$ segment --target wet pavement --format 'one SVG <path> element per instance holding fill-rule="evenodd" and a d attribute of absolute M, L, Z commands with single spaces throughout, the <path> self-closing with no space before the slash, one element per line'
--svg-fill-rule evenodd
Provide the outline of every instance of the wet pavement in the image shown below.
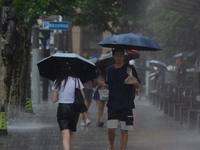
<path fill-rule="evenodd" d="M 200 150 L 200 135 L 198 135 L 196 131 L 191 131 L 183 127 L 171 117 L 168 116 L 154 106 L 144 97 L 140 100 L 135 99 L 136 107 L 135 112 L 136 116 L 136 120 L 134 126 L 134 131 L 129 132 L 129 138 L 126 150 Z M 41 104 L 33 104 L 33 110 L 35 115 L 27 113 L 21 113 L 19 117 L 11 120 L 12 119 L 7 120 L 7 126 L 8 136 L 0 136 L 0 150 L 62 150 L 62 138 L 56 120 L 56 114 L 57 104 L 53 104 L 50 99 L 46 102 L 41 102 Z M 75 143 L 74 150 L 107 150 L 109 144 L 107 136 L 107 129 L 105 124 L 104 127 L 96 127 L 97 119 L 97 105 L 95 101 L 93 101 L 89 110 L 89 117 L 92 122 L 89 126 L 85 127 L 81 127 L 78 122 L 77 128 L 77 132 L 75 134 Z M 115 140 L 116 150 L 120 150 L 120 131 L 116 129 L 116 138 Z M 103 116 L 103 120 L 106 124 L 106 108 Z M 48 96 L 51 98 L 51 95 Z"/>

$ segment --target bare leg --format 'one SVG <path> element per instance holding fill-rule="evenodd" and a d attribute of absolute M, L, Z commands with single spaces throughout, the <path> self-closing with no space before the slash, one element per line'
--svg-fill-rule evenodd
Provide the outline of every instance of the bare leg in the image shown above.
<path fill-rule="evenodd" d="M 128 140 L 128 131 L 126 130 L 121 130 L 121 135 L 120 144 L 121 150 L 125 150 L 126 148 L 126 147 Z"/>
<path fill-rule="evenodd" d="M 73 131 L 70 131 L 70 150 L 73 150 L 74 144 L 74 136 Z"/>
<path fill-rule="evenodd" d="M 110 150 L 115 150 L 114 142 L 115 138 L 115 129 L 108 129 L 108 136 L 110 144 Z"/>
<path fill-rule="evenodd" d="M 87 119 L 88 119 L 89 111 L 87 109 L 87 111 L 83 113 L 82 118 L 82 120 Z M 85 100 L 85 104 L 87 108 L 88 109 L 89 109 L 91 102 L 92 101 Z"/>
<path fill-rule="evenodd" d="M 107 101 L 102 101 L 98 100 L 97 103 L 98 101 L 98 107 L 99 105 L 98 110 L 98 122 L 101 122 L 102 120 L 103 112 L 106 102 Z"/>
<path fill-rule="evenodd" d="M 64 129 L 66 130 L 62 130 L 63 144 L 63 150 L 70 150 L 70 133 L 69 129 Z"/>

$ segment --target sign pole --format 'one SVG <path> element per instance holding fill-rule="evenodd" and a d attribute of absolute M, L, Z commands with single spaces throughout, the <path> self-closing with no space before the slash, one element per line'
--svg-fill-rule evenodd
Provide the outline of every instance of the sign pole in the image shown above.
<path fill-rule="evenodd" d="M 32 92 L 34 93 L 31 94 L 31 98 L 34 103 L 40 103 L 40 79 L 39 72 L 37 66 L 38 65 L 36 65 L 39 60 L 39 28 L 37 27 L 33 27 L 32 30 L 33 37 L 32 54 L 32 78 L 31 82 L 33 90 L 32 88 Z"/>

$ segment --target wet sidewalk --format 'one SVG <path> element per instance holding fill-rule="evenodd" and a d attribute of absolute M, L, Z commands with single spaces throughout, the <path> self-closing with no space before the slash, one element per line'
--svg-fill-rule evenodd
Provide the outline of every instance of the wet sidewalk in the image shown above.
<path fill-rule="evenodd" d="M 174 118 L 165 115 L 151 104 L 148 100 L 143 97 L 141 100 L 135 100 L 136 106 L 135 112 L 136 116 L 136 119 L 134 127 L 134 131 L 129 132 L 129 138 L 127 146 L 127 150 L 199 150 L 200 146 L 200 136 L 194 131 L 190 131 L 180 126 L 179 122 L 174 121 Z M 33 110 L 36 115 L 28 114 L 22 114 L 17 118 L 13 120 L 7 120 L 7 124 L 8 136 L 0 136 L 0 150 L 62 150 L 62 138 L 56 120 L 56 110 L 58 104 L 53 104 L 50 99 L 48 102 L 43 102 L 40 104 L 33 104 Z M 77 131 L 75 134 L 75 143 L 74 150 L 107 150 L 109 144 L 107 136 L 107 130 L 106 125 L 103 127 L 96 127 L 97 119 L 97 105 L 95 101 L 93 101 L 89 110 L 89 117 L 92 122 L 89 126 L 85 127 L 81 127 L 78 123 L 77 127 Z M 116 150 L 120 150 L 120 131 L 116 129 L 116 138 L 115 140 Z M 106 124 L 106 108 L 103 116 L 103 120 Z M 49 97 L 51 98 L 51 94 Z"/>

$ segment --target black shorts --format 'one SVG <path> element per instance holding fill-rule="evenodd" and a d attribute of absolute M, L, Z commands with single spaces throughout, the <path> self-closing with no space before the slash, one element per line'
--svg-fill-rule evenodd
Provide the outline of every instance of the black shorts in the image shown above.
<path fill-rule="evenodd" d="M 63 129 L 68 129 L 74 132 L 76 132 L 76 127 L 78 122 L 79 114 L 78 112 L 74 111 L 75 109 L 74 110 L 74 105 L 72 104 L 67 104 L 59 103 L 59 105 L 57 111 L 57 121 L 59 125 L 60 131 L 65 130 Z"/>
<path fill-rule="evenodd" d="M 116 120 L 125 122 L 126 125 L 133 125 L 133 116 L 132 109 L 118 110 L 114 110 L 108 109 L 108 120 Z"/>

